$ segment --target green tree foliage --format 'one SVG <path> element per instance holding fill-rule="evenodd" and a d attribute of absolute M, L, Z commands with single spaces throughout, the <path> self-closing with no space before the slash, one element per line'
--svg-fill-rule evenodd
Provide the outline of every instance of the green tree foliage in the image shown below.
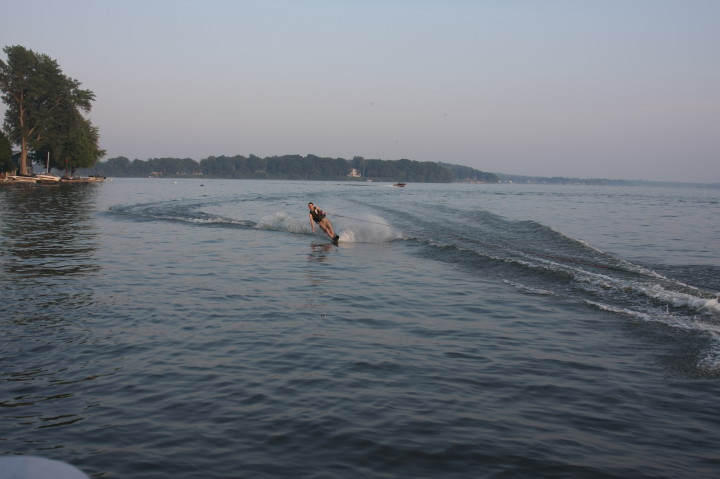
<path fill-rule="evenodd" d="M 497 183 L 500 181 L 497 175 L 490 173 L 480 171 L 466 166 L 461 165 L 443 164 L 441 165 L 452 172 L 454 181 L 465 182 Z"/>
<path fill-rule="evenodd" d="M 452 173 L 437 163 L 429 162 L 418 162 L 405 159 L 390 161 L 375 159 L 363 159 L 361 169 L 364 177 L 380 180 L 391 181 L 418 182 L 451 182 L 453 179 Z"/>
<path fill-rule="evenodd" d="M 122 177 L 172 176 L 188 176 L 200 174 L 200 165 L 195 161 L 189 158 L 180 159 L 178 158 L 153 158 L 146 161 L 136 159 L 131 162 L 127 157 L 117 157 L 96 164 L 92 167 L 93 172 L 107 176 Z"/>
<path fill-rule="evenodd" d="M 105 154 L 105 150 L 99 149 L 98 145 L 99 139 L 98 129 L 88 120 L 79 114 L 72 118 L 68 118 L 67 122 L 51 133 L 54 133 L 47 137 L 42 147 L 36 150 L 34 156 L 35 160 L 43 163 L 47 157 L 51 158 L 49 167 L 64 170 L 66 176 L 74 176 L 75 171 L 79 168 L 90 168 Z"/>
<path fill-rule="evenodd" d="M 12 162 L 12 151 L 10 142 L 5 134 L 0 130 L 0 172 L 6 172 L 14 169 L 14 165 Z"/>
<path fill-rule="evenodd" d="M 106 162 L 99 163 L 97 166 L 101 168 L 103 173 L 107 176 L 113 176 L 117 177 L 128 176 L 137 176 L 135 175 L 130 175 L 130 162 L 128 158 L 124 157 L 117 157 L 115 158 L 111 158 Z"/>
<path fill-rule="evenodd" d="M 78 81 L 64 75 L 56 62 L 46 55 L 36 53 L 21 46 L 6 46 L 3 51 L 7 54 L 7 62 L 0 60 L 0 92 L 7 107 L 4 125 L 11 142 L 21 146 L 20 174 L 27 174 L 28 158 L 32 156 L 30 151 L 51 151 L 56 164 L 65 162 L 70 168 L 93 164 L 105 153 L 97 147 L 99 137 L 97 129 L 81 114 L 90 111 L 95 95 L 89 90 L 81 89 Z M 70 165 L 70 156 L 75 164 Z"/>

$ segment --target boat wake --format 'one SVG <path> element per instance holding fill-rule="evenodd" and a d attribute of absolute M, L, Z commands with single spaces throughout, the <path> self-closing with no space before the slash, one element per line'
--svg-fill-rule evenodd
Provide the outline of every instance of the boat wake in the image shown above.
<path fill-rule="evenodd" d="M 522 293 L 555 297 L 641 321 L 694 332 L 710 341 L 701 341 L 705 348 L 697 353 L 696 367 L 704 373 L 715 375 L 720 374 L 720 307 L 718 292 L 693 286 L 682 280 L 661 274 L 649 267 L 631 262 L 579 240 L 567 236 L 551 228 L 532 221 L 510 221 L 485 212 L 482 223 L 462 226 L 455 223 L 436 224 L 424 223 L 425 232 L 417 231 L 420 218 L 415 224 L 411 240 L 422 244 L 421 254 L 429 258 L 455 264 L 459 268 L 470 273 L 484 275 L 493 274 Z M 700 284 L 713 284 L 709 279 L 696 278 Z"/>
<path fill-rule="evenodd" d="M 698 353 L 697 368 L 712 374 L 720 374 L 720 307 L 718 292 L 691 285 L 666 271 L 662 274 L 647 266 L 631 262 L 534 221 L 512 221 L 487 212 L 477 211 L 470 213 L 451 210 L 429 217 L 424 209 L 415 213 L 367 203 L 372 213 L 362 213 L 363 202 L 356 202 L 353 217 L 331 212 L 333 224 L 343 243 L 385 243 L 400 240 L 413 245 L 412 252 L 430 259 L 453 264 L 471 274 L 496 277 L 525 294 L 548 296 L 645 322 L 696 333 L 708 338 L 707 347 Z M 110 207 L 110 214 L 132 218 L 139 221 L 173 221 L 199 226 L 271 230 L 304 235 L 312 233 L 305 213 L 288 213 L 277 203 L 234 198 L 179 200 Z M 695 278 L 694 284 L 714 284 L 711 279 Z M 695 270 L 710 275 L 716 275 L 717 270 Z"/>
<path fill-rule="evenodd" d="M 253 220 L 234 219 L 200 211 L 204 203 L 184 203 L 179 200 L 175 201 L 130 205 L 116 205 L 109 208 L 110 214 L 148 221 L 155 220 L 224 227 L 254 227 L 258 224 Z"/>
<path fill-rule="evenodd" d="M 337 219 L 334 220 L 335 227 L 340 233 L 340 241 L 362 243 L 385 243 L 404 238 L 401 232 L 387 222 L 386 218 L 373 214 L 361 214 L 351 217 L 336 215 Z"/>
<path fill-rule="evenodd" d="M 141 221 L 166 221 L 217 227 L 242 228 L 252 228 L 298 234 L 310 234 L 311 230 L 308 218 L 305 214 L 290 214 L 286 212 L 274 212 L 252 219 L 235 218 L 206 211 L 216 208 L 224 203 L 237 203 L 237 199 L 224 200 L 188 201 L 179 200 L 131 205 L 114 205 L 109 210 L 110 214 L 131 218 Z M 340 242 L 351 243 L 385 243 L 402 238 L 401 233 L 380 216 L 369 214 L 351 218 L 339 215 L 333 217 L 333 224 L 340 237 Z"/>

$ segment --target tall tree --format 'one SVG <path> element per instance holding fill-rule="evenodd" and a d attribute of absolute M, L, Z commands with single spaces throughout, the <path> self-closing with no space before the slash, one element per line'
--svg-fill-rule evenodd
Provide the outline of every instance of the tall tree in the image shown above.
<path fill-rule="evenodd" d="M 7 55 L 7 62 L 0 60 L 0 89 L 3 101 L 7 107 L 4 124 L 10 140 L 21 147 L 19 174 L 28 174 L 28 151 L 44 148 L 57 141 L 69 118 L 76 121 L 72 126 L 83 129 L 82 122 L 77 119 L 81 112 L 89 112 L 95 96 L 93 92 L 80 88 L 80 82 L 64 75 L 56 62 L 46 55 L 37 53 L 18 45 L 5 47 L 4 51 Z"/>

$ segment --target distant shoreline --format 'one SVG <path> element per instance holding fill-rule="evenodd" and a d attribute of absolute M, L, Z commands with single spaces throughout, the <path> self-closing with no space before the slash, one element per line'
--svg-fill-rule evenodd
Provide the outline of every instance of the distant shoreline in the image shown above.
<path fill-rule="evenodd" d="M 231 157 L 225 156 L 211 156 L 198 161 L 188 158 L 150 158 L 146 160 L 130 160 L 126 157 L 117 157 L 96 163 L 92 168 L 80 170 L 81 174 L 97 174 L 108 177 L 222 178 L 227 179 L 261 179 L 315 181 L 345 181 L 354 182 L 377 181 L 416 183 L 472 183 L 485 184 L 502 183 L 525 184 L 633 186 L 651 186 L 709 188 L 720 188 L 720 183 L 703 183 L 672 181 L 635 180 L 595 178 L 549 177 L 486 172 L 462 165 L 439 162 L 420 162 L 406 159 L 394 160 L 368 159 L 358 156 L 350 160 L 342 158 L 325 158 L 314 155 L 289 155 L 266 157 L 236 155 Z"/>
<path fill-rule="evenodd" d="M 469 184 L 494 184 L 535 185 L 596 186 L 656 187 L 694 188 L 709 189 L 720 189 L 720 183 L 705 183 L 683 182 L 640 180 L 590 179 L 555 177 L 529 177 L 518 175 L 507 175 L 499 173 L 494 173 L 500 178 L 499 182 L 490 183 L 486 182 L 456 180 L 448 183 Z M 300 179 L 266 178 L 231 178 L 219 176 L 203 175 L 114 175 L 114 178 L 178 179 L 215 180 L 258 180 L 291 181 L 335 181 L 359 184 L 386 183 L 396 183 L 395 180 L 382 178 L 364 179 L 342 177 L 338 178 Z M 421 183 L 433 184 L 433 182 L 414 181 L 409 183 L 423 184 Z"/>

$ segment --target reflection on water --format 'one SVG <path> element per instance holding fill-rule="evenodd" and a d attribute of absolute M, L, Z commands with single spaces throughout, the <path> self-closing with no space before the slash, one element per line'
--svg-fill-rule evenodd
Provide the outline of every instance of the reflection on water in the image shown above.
<path fill-rule="evenodd" d="M 86 411 L 92 404 L 92 399 L 84 396 L 79 385 L 96 379 L 101 373 L 83 351 L 98 343 L 85 319 L 95 314 L 91 277 L 99 270 L 97 251 L 99 244 L 99 231 L 95 222 L 96 200 L 99 185 L 62 185 L 45 187 L 5 187 L 0 190 L 0 285 L 3 313 L 0 317 L 0 332 L 5 340 L 0 355 L 0 407 L 3 433 L 0 442 L 16 442 L 22 450 L 35 448 L 44 441 L 43 436 L 28 439 L 28 430 L 44 430 L 70 426 L 84 420 Z"/>
<path fill-rule="evenodd" d="M 95 185 L 63 185 L 52 187 L 7 187 L 0 190 L 0 260 L 4 275 L 7 279 L 35 278 L 69 275 L 86 274 L 96 271 L 98 267 L 92 256 L 96 248 L 97 233 L 92 216 L 97 189 Z"/>
<path fill-rule="evenodd" d="M 79 279 L 95 273 L 99 270 L 96 254 L 99 233 L 95 224 L 94 212 L 98 185 L 63 185 L 44 187 L 7 187 L 0 189 L 0 287 L 6 302 L 14 304 L 8 313 L 8 319 L 17 323 L 40 321 L 46 324 L 63 324 L 65 315 L 63 309 L 92 304 L 92 296 L 86 284 L 78 284 Z"/>
<path fill-rule="evenodd" d="M 311 246 L 311 251 L 308 255 L 308 260 L 315 262 L 322 262 L 326 261 L 328 254 L 336 247 L 331 244 L 317 244 L 313 243 Z"/>

